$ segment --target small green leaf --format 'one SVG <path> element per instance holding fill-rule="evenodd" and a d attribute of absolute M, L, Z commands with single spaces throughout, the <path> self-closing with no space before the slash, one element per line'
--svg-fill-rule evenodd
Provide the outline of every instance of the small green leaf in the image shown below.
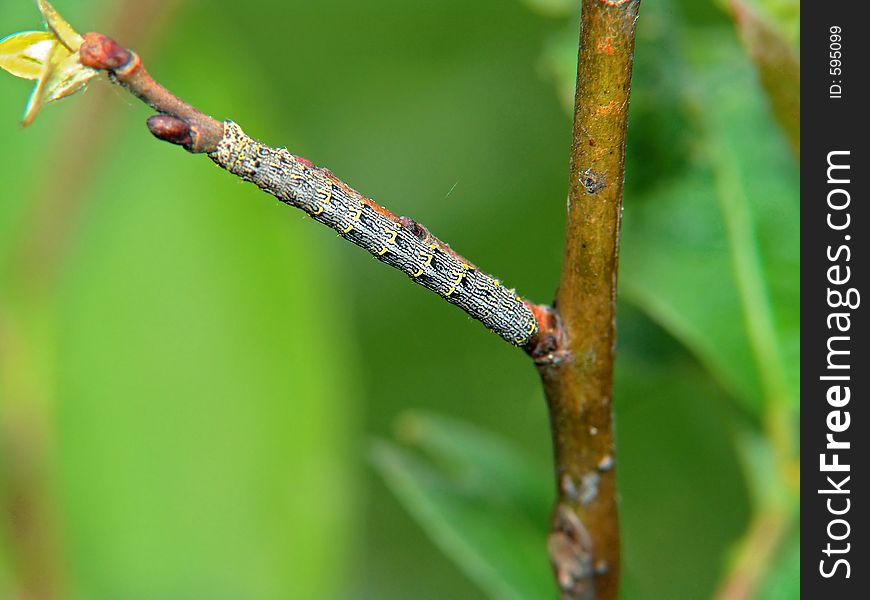
<path fill-rule="evenodd" d="M 69 55 L 57 64 L 51 74 L 45 88 L 45 103 L 61 99 L 82 90 L 92 78 L 98 75 L 99 71 L 82 65 L 78 52 Z"/>
<path fill-rule="evenodd" d="M 541 480 L 518 452 L 505 442 L 464 424 L 441 418 L 418 415 L 404 419 L 404 436 L 413 439 L 425 455 L 381 440 L 373 446 L 373 461 L 389 487 L 440 548 L 492 597 L 517 600 L 528 600 L 556 595 L 546 554 L 546 537 L 548 526 L 549 485 L 534 483 Z M 544 465 L 540 473 L 549 475 L 550 469 Z"/>
<path fill-rule="evenodd" d="M 70 54 L 66 47 L 61 44 L 54 42 L 43 65 L 35 87 L 32 91 L 25 108 L 25 112 L 22 122 L 22 126 L 27 126 L 32 123 L 46 102 L 48 84 L 51 79 L 58 64 L 64 61 Z"/>
<path fill-rule="evenodd" d="M 59 14 L 53 6 L 46 0 L 37 0 L 39 9 L 50 31 L 54 33 L 58 40 L 67 48 L 69 52 L 77 52 L 83 41 L 83 37 L 64 19 Z"/>
<path fill-rule="evenodd" d="M 54 68 L 53 66 L 61 55 L 65 47 L 55 42 L 52 46 L 44 63 L 36 84 L 31 93 L 26 104 L 24 116 L 22 119 L 22 126 L 25 127 L 31 124 L 41 110 L 44 104 L 46 86 Z"/>
<path fill-rule="evenodd" d="M 64 98 L 81 90 L 99 71 L 81 65 L 78 50 L 84 39 L 61 17 L 50 3 L 45 0 L 37 0 L 50 32 L 29 31 L 17 33 L 0 40 L 0 67 L 16 76 L 37 81 L 27 103 L 22 125 L 26 126 L 32 123 L 45 104 Z"/>
<path fill-rule="evenodd" d="M 44 63 L 50 51 L 55 39 L 54 35 L 49 32 L 37 31 L 25 31 L 8 36 L 0 41 L 0 67 L 13 75 L 21 78 L 33 80 L 37 79 L 42 71 Z"/>
<path fill-rule="evenodd" d="M 29 99 L 26 107 L 22 125 L 26 126 L 33 122 L 45 104 L 61 99 L 82 90 L 89 81 L 100 72 L 82 65 L 78 53 L 69 51 L 67 47 L 62 44 L 54 42 L 50 49 L 34 88 Z"/>

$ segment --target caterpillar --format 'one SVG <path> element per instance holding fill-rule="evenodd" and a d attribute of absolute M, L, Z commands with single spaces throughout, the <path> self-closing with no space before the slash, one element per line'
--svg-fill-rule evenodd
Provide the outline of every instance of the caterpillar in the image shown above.
<path fill-rule="evenodd" d="M 378 260 L 402 271 L 416 283 L 438 294 L 515 346 L 526 346 L 538 332 L 538 323 L 530 304 L 500 282 L 466 261 L 447 245 L 431 235 L 425 227 L 406 217 L 399 217 L 340 181 L 329 171 L 283 149 L 270 147 L 246 135 L 236 123 L 225 120 L 223 138 L 209 156 L 216 164 L 278 198 L 282 202 L 306 211 L 313 219 L 337 231 L 342 237 L 366 250 Z"/>

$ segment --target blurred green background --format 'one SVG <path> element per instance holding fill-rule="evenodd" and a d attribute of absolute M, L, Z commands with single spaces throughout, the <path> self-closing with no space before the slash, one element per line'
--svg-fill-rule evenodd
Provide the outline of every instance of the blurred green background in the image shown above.
<path fill-rule="evenodd" d="M 0 597 L 16 597 L 22 590 L 79 599 L 554 598 L 544 552 L 552 490 L 547 412 L 536 374 L 526 357 L 453 308 L 304 217 L 199 158 L 154 140 L 144 127 L 148 109 L 103 81 L 45 111 L 27 131 L 17 125 L 31 84 L 0 73 L 0 419 L 2 423 Z M 799 404 L 799 213 L 797 164 L 727 10 L 714 2 L 645 0 L 641 7 L 628 148 L 615 402 L 626 598 L 709 598 L 741 557 L 739 541 L 758 515 L 780 517 L 776 552 L 760 561 L 759 598 L 792 598 L 798 595 L 796 501 L 789 476 Z M 560 268 L 577 29 L 575 9 L 562 0 L 351 1 L 57 0 L 56 7 L 81 31 L 101 30 L 138 50 L 156 79 L 206 112 L 238 121 L 249 134 L 315 161 L 397 213 L 413 216 L 458 250 L 535 301 L 552 299 Z M 790 49 L 797 49 L 797 2 L 768 0 L 756 8 Z M 30 1 L 0 3 L 2 34 L 41 26 Z"/>

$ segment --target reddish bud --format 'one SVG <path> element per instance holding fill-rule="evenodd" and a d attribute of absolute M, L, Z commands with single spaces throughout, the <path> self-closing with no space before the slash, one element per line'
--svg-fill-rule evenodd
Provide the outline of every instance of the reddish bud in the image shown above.
<path fill-rule="evenodd" d="M 96 69 L 113 70 L 125 65 L 131 60 L 132 52 L 122 47 L 109 37 L 99 33 L 93 33 L 83 35 L 84 41 L 79 50 L 81 63 L 85 66 Z"/>
<path fill-rule="evenodd" d="M 188 148 L 192 145 L 191 127 L 184 120 L 168 115 L 161 115 L 151 116 L 147 121 L 148 127 L 152 134 L 159 139 Z"/>

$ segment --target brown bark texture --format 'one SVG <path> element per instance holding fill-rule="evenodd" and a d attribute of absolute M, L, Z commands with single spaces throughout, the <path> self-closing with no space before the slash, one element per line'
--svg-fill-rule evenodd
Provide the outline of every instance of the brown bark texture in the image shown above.
<path fill-rule="evenodd" d="M 620 555 L 612 410 L 612 395 L 619 230 L 622 210 L 625 146 L 638 0 L 617 1 L 583 0 L 567 212 L 565 256 L 555 306 L 561 325 L 560 349 L 538 363 L 549 406 L 557 486 L 557 498 L 549 541 L 550 555 L 562 599 L 611 600 L 618 595 Z"/>

